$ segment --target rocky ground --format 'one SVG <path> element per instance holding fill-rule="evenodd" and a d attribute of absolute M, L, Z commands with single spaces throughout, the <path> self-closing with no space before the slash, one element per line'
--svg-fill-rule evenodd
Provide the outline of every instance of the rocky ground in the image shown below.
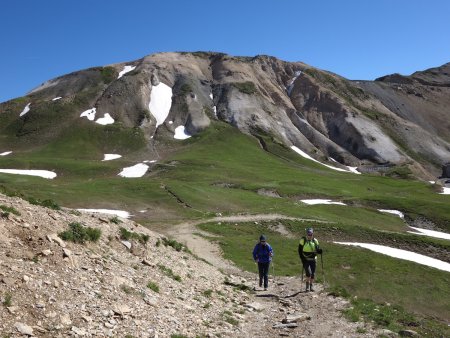
<path fill-rule="evenodd" d="M 132 221 L 123 219 L 116 225 L 117 219 L 106 215 L 80 213 L 69 209 L 57 211 L 33 205 L 20 199 L 0 195 L 0 207 L 12 207 L 19 215 L 1 210 L 0 227 L 0 336 L 5 337 L 167 337 L 178 334 L 189 337 L 275 337 L 279 336 L 300 337 L 373 337 L 382 333 L 362 323 L 349 323 L 342 316 L 340 310 L 348 306 L 347 301 L 325 294 L 319 284 L 315 293 L 303 293 L 299 278 L 277 278 L 271 281 L 269 291 L 251 291 L 255 284 L 255 276 L 238 270 L 219 256 L 220 252 L 209 252 L 228 269 L 220 269 L 194 254 L 183 250 L 178 251 L 174 242 L 168 242 L 165 236 L 151 231 Z M 57 234 L 67 229 L 73 221 L 102 231 L 100 241 L 77 244 L 61 240 Z M 120 237 L 120 226 L 140 236 L 148 235 L 148 241 L 124 240 Z"/>

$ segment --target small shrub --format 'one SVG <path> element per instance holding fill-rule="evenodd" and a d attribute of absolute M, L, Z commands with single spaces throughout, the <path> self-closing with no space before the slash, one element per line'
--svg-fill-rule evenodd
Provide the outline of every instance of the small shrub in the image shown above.
<path fill-rule="evenodd" d="M 169 246 L 174 248 L 177 251 L 186 251 L 186 247 L 182 244 L 178 242 L 175 240 L 171 239 L 163 238 L 163 243 L 165 246 Z"/>
<path fill-rule="evenodd" d="M 0 214 L 1 218 L 8 218 L 10 213 L 8 212 L 1 212 Z"/>
<path fill-rule="evenodd" d="M 61 210 L 61 207 L 54 201 L 50 199 L 48 199 L 41 201 L 32 197 L 27 198 L 27 200 L 30 204 L 42 206 L 50 209 L 57 210 Z"/>
<path fill-rule="evenodd" d="M 253 82 L 249 81 L 244 82 L 234 83 L 233 82 L 233 86 L 237 88 L 240 92 L 247 94 L 253 94 L 257 92 L 257 90 L 256 86 Z"/>
<path fill-rule="evenodd" d="M 407 166 L 397 166 L 399 167 L 394 167 L 390 169 L 386 172 L 386 176 L 393 177 L 395 177 L 403 179 L 407 179 L 411 178 L 412 172 Z"/>
<path fill-rule="evenodd" d="M 72 210 L 70 210 L 69 213 L 74 215 L 76 216 L 80 216 L 83 214 L 79 211 L 74 209 Z"/>
<path fill-rule="evenodd" d="M 189 337 L 181 334 L 173 334 L 169 337 L 174 338 L 187 338 Z"/>
<path fill-rule="evenodd" d="M 131 294 L 135 291 L 132 288 L 124 284 L 123 283 L 120 287 L 122 291 L 123 291 L 127 294 Z"/>
<path fill-rule="evenodd" d="M 165 265 L 158 264 L 158 266 L 162 272 L 168 276 L 169 277 L 179 282 L 181 282 L 181 276 L 177 275 L 174 274 L 173 270 L 164 266 Z"/>
<path fill-rule="evenodd" d="M 209 298 L 209 296 L 210 298 L 213 292 L 213 290 L 209 289 L 204 291 L 203 290 L 203 294 L 204 296 Z"/>
<path fill-rule="evenodd" d="M 112 223 L 119 224 L 123 222 L 116 216 L 113 217 L 108 220 Z"/>
<path fill-rule="evenodd" d="M 16 214 L 14 215 L 20 216 L 20 212 L 16 209 L 13 207 L 9 207 L 4 205 L 0 205 L 0 209 L 6 212 Z"/>
<path fill-rule="evenodd" d="M 112 67 L 103 67 L 101 70 L 102 81 L 106 84 L 108 84 L 115 80 L 116 76 L 116 72 L 114 68 Z"/>
<path fill-rule="evenodd" d="M 4 307 L 10 307 L 12 304 L 12 298 L 11 294 L 7 293 L 6 294 L 2 303 Z"/>
<path fill-rule="evenodd" d="M 94 242 L 98 241 L 101 236 L 101 230 L 83 226 L 82 224 L 75 222 L 69 224 L 70 229 L 65 231 L 58 234 L 59 237 L 66 241 L 71 241 L 77 243 L 85 243 L 86 241 L 90 241 Z"/>
<path fill-rule="evenodd" d="M 161 244 L 161 242 L 159 238 L 158 238 L 156 243 L 156 247 L 159 247 Z"/>
<path fill-rule="evenodd" d="M 180 89 L 180 94 L 183 95 L 190 94 L 188 93 L 192 92 L 192 87 L 188 84 L 186 83 L 182 85 Z"/>
<path fill-rule="evenodd" d="M 140 234 L 135 232 L 130 231 L 125 228 L 122 227 L 119 229 L 120 233 L 120 238 L 123 240 L 128 240 L 126 241 L 132 240 L 136 240 L 143 243 L 147 243 L 149 239 L 149 235 L 144 234 Z"/>
<path fill-rule="evenodd" d="M 147 285 L 148 288 L 157 293 L 159 293 L 159 286 L 154 282 L 150 281 Z"/>

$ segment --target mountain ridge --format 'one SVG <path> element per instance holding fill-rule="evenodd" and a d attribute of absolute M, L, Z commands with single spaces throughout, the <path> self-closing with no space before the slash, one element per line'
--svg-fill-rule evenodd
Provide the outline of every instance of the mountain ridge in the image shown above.
<path fill-rule="evenodd" d="M 82 70 L 55 78 L 30 91 L 29 101 L 48 101 L 62 96 L 60 103 L 81 95 L 90 96 L 77 113 L 72 112 L 72 119 L 76 119 L 83 110 L 95 107 L 98 115 L 110 114 L 117 121 L 130 128 L 139 128 L 149 143 L 153 135 L 157 138 L 174 132 L 176 126 L 183 126 L 188 135 L 194 135 L 208 127 L 214 119 L 225 121 L 248 134 L 255 135 L 258 130 L 270 135 L 288 147 L 296 146 L 317 159 L 331 163 L 330 159 L 338 161 L 342 166 L 375 167 L 386 164 L 406 167 L 419 177 L 430 179 L 437 176 L 450 157 L 450 124 L 446 121 L 447 87 L 422 83 L 431 77 L 442 83 L 446 77 L 448 64 L 413 74 L 409 77 L 393 75 L 380 78 L 375 81 L 350 81 L 335 74 L 317 69 L 300 62 L 286 62 L 270 56 L 235 57 L 221 53 L 205 52 L 169 52 L 149 55 L 137 60 Z M 160 128 L 155 127 L 155 118 L 149 108 L 152 88 L 161 82 L 173 89 L 170 110 Z M 126 67 L 133 68 L 118 78 L 118 74 Z"/>

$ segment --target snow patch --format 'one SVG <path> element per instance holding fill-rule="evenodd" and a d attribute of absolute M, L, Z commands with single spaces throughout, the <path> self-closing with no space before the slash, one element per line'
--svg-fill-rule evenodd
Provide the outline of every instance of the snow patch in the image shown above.
<path fill-rule="evenodd" d="M 120 210 L 101 209 L 77 209 L 78 211 L 85 212 L 100 213 L 114 215 L 124 218 L 129 218 L 130 216 L 129 212 Z"/>
<path fill-rule="evenodd" d="M 213 106 L 213 110 L 216 117 L 217 117 L 217 107 L 215 106 Z"/>
<path fill-rule="evenodd" d="M 30 107 L 31 103 L 28 103 L 24 108 L 22 112 L 21 112 L 19 116 L 20 116 L 20 117 L 24 115 L 30 111 Z"/>
<path fill-rule="evenodd" d="M 173 121 L 170 121 L 167 123 L 172 124 L 173 124 Z"/>
<path fill-rule="evenodd" d="M 294 77 L 290 80 L 286 89 L 288 94 L 288 96 L 290 96 L 293 88 L 294 87 L 294 83 L 297 78 L 301 75 L 301 71 L 297 71 L 294 73 Z"/>
<path fill-rule="evenodd" d="M 210 93 L 209 96 L 211 99 L 211 100 L 215 99 L 213 97 L 213 93 Z"/>
<path fill-rule="evenodd" d="M 341 202 L 337 202 L 327 199 L 306 199 L 300 201 L 302 202 L 309 205 L 326 204 L 342 205 L 346 205 L 345 203 Z"/>
<path fill-rule="evenodd" d="M 418 235 L 424 235 L 432 237 L 450 240 L 450 234 L 442 232 L 435 231 L 431 230 L 413 227 L 410 227 L 413 229 L 417 231 L 418 232 L 407 231 L 410 233 Z"/>
<path fill-rule="evenodd" d="M 443 187 L 443 192 L 438 194 L 450 195 L 450 188 L 448 187 Z"/>
<path fill-rule="evenodd" d="M 322 163 L 319 161 L 313 158 L 309 155 L 295 146 L 291 146 L 292 151 L 293 150 L 303 157 L 313 161 L 320 164 L 333 170 L 350 173 L 361 174 L 361 173 L 356 170 L 356 167 L 346 167 L 350 169 L 348 170 L 347 170 L 335 167 Z"/>
<path fill-rule="evenodd" d="M 450 272 L 450 264 L 446 262 L 442 261 L 409 251 L 375 244 L 362 243 L 344 242 L 333 242 L 337 244 L 353 246 L 357 246 L 368 249 L 372 251 L 376 252 L 393 257 L 414 262 L 420 264 L 436 268 L 437 269 L 445 271 Z"/>
<path fill-rule="evenodd" d="M 103 117 L 96 120 L 96 123 L 103 125 L 107 125 L 112 124 L 114 123 L 114 119 L 111 117 L 109 113 L 105 113 Z"/>
<path fill-rule="evenodd" d="M 12 151 L 5 151 L 7 152 L 0 153 L 0 156 L 4 156 L 8 155 L 12 153 Z"/>
<path fill-rule="evenodd" d="M 57 174 L 51 171 L 43 170 L 28 170 L 8 169 L 0 169 L 0 173 L 14 174 L 23 175 L 36 176 L 48 179 L 52 179 L 56 177 L 58 175 Z"/>
<path fill-rule="evenodd" d="M 141 177 L 146 173 L 149 168 L 149 166 L 143 163 L 140 163 L 133 166 L 124 168 L 123 169 L 118 175 L 123 177 L 132 178 Z"/>
<path fill-rule="evenodd" d="M 378 209 L 378 211 L 386 213 L 394 214 L 398 216 L 403 219 L 404 218 L 404 214 L 400 211 L 396 210 L 380 209 Z"/>
<path fill-rule="evenodd" d="M 177 139 L 183 140 L 191 137 L 191 135 L 187 133 L 186 134 L 185 127 L 183 126 L 178 126 L 175 130 L 174 138 Z"/>
<path fill-rule="evenodd" d="M 123 75 L 135 69 L 136 67 L 137 66 L 132 66 L 126 65 L 121 72 L 120 71 L 117 79 L 121 78 Z"/>
<path fill-rule="evenodd" d="M 151 113 L 155 118 L 157 122 L 155 127 L 157 127 L 163 123 L 169 114 L 172 102 L 172 88 L 161 82 L 156 86 L 152 86 L 150 101 L 149 105 L 149 109 Z"/>
<path fill-rule="evenodd" d="M 143 161 L 143 163 L 154 163 L 158 161 L 156 160 L 147 160 Z"/>
<path fill-rule="evenodd" d="M 116 154 L 104 154 L 104 159 L 101 161 L 107 161 L 117 159 L 122 157 L 122 155 Z"/>
<path fill-rule="evenodd" d="M 56 97 L 52 99 L 52 101 L 56 101 L 62 98 L 63 97 Z"/>
<path fill-rule="evenodd" d="M 86 117 L 89 119 L 87 120 L 93 121 L 95 120 L 96 110 L 96 108 L 91 108 L 81 113 L 80 117 Z"/>

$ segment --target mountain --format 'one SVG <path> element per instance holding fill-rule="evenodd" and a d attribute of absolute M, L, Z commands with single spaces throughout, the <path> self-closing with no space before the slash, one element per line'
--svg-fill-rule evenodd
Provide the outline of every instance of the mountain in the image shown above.
<path fill-rule="evenodd" d="M 79 71 L 50 80 L 33 90 L 25 97 L 3 103 L 0 107 L 1 149 L 10 144 L 22 148 L 42 146 L 81 125 L 90 123 L 80 116 L 83 112 L 96 114 L 96 119 L 109 116 L 128 133 L 132 128 L 143 137 L 128 135 L 133 145 L 145 147 L 147 152 L 165 155 L 156 145 L 163 140 L 172 139 L 177 129 L 183 137 L 197 134 L 211 126 L 212 121 L 225 121 L 245 133 L 258 137 L 263 148 L 262 136 L 267 136 L 287 147 L 294 146 L 318 160 L 344 169 L 348 166 L 357 167 L 363 172 L 385 171 L 394 166 L 423 178 L 431 179 L 440 175 L 442 167 L 450 160 L 450 125 L 448 114 L 450 84 L 448 72 L 449 64 L 409 76 L 391 75 L 372 81 L 351 81 L 332 73 L 320 70 L 299 62 L 285 62 L 269 56 L 235 57 L 218 53 L 195 52 L 191 53 L 162 53 L 147 56 L 139 60 Z M 26 106 L 31 111 L 20 116 Z"/>
<path fill-rule="evenodd" d="M 390 336 L 411 329 L 420 336 L 449 337 L 448 314 L 450 279 L 450 208 L 445 165 L 448 161 L 448 125 L 445 117 L 448 100 L 448 65 L 407 76 L 393 75 L 373 81 L 352 81 L 301 63 L 288 63 L 269 56 L 237 57 L 216 53 L 159 53 L 135 61 L 83 70 L 48 81 L 24 96 L 0 104 L 0 194 L 0 254 L 2 258 L 0 298 L 6 311 L 0 311 L 0 326 L 8 336 L 31 325 L 38 334 L 52 336 L 54 329 L 63 335 L 137 335 L 143 323 L 151 322 L 147 336 L 152 336 L 152 327 L 159 326 L 161 335 L 185 336 L 243 336 L 242 332 L 273 335 L 285 334 L 287 317 L 307 313 L 318 320 L 304 322 L 294 329 L 293 335 L 375 335 L 371 326 L 391 330 L 380 334 Z M 297 246 L 307 227 L 313 227 L 323 250 L 316 278 L 318 292 L 310 298 L 303 292 Z M 245 292 L 257 276 L 251 251 L 260 235 L 265 233 L 275 253 L 271 274 L 279 282 L 267 298 Z M 75 222 L 103 233 L 96 243 L 68 244 L 69 254 L 47 236 L 72 228 Z M 109 212 L 130 217 L 133 221 L 103 215 L 85 214 L 67 208 Z M 268 303 L 263 312 L 242 310 L 242 305 L 252 301 Z M 151 311 L 153 295 L 150 282 L 160 285 L 159 305 Z M 234 279 L 221 264 L 223 257 L 232 261 L 238 272 Z M 348 327 L 337 311 L 360 323 Z M 195 254 L 213 264 L 214 268 L 194 258 Z M 143 263 L 146 253 L 157 265 Z M 70 256 L 81 264 L 73 269 Z M 187 244 L 194 255 L 189 254 L 180 243 Z M 333 331 L 339 322 L 343 331 Z M 15 300 L 26 307 L 15 308 Z M 178 274 L 183 281 L 170 280 Z M 382 254 L 370 250 L 381 247 Z"/>

